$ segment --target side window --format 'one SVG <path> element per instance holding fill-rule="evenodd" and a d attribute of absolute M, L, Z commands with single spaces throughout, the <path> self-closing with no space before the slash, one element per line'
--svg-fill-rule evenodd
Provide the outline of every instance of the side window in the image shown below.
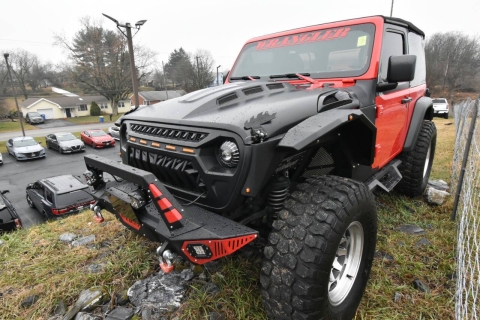
<path fill-rule="evenodd" d="M 387 80 L 388 64 L 390 56 L 396 56 L 405 54 L 404 47 L 404 34 L 390 31 L 384 33 L 384 38 L 382 48 L 380 67 L 379 76 L 381 82 L 386 82 Z"/>
<path fill-rule="evenodd" d="M 47 201 L 51 203 L 53 203 L 53 194 L 50 190 L 46 189 L 45 192 L 45 196 Z"/>
<path fill-rule="evenodd" d="M 416 57 L 415 78 L 410 82 L 410 86 L 413 87 L 427 83 L 426 82 L 426 67 L 424 47 L 425 43 L 423 37 L 417 34 L 411 32 L 408 34 L 409 54 L 417 56 Z"/>
<path fill-rule="evenodd" d="M 10 139 L 8 140 L 8 144 L 13 145 L 13 141 L 14 140 Z"/>

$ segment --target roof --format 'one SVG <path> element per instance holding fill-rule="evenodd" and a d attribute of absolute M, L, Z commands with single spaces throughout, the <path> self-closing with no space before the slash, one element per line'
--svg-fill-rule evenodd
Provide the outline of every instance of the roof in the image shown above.
<path fill-rule="evenodd" d="M 181 96 L 182 95 L 173 90 L 168 90 L 168 91 L 145 91 L 139 92 L 139 94 L 144 100 L 153 101 L 162 101 L 170 99 L 176 98 Z M 167 92 L 168 92 L 168 99 L 167 98 Z"/>
<path fill-rule="evenodd" d="M 85 184 L 72 175 L 60 175 L 62 176 L 57 176 L 43 179 L 39 180 L 54 190 L 55 190 L 57 194 L 67 193 L 73 191 L 83 189 L 89 186 Z"/>
<path fill-rule="evenodd" d="M 336 25 L 344 23 L 354 23 L 358 20 L 362 23 L 368 22 L 368 20 L 383 19 L 387 23 L 389 23 L 405 27 L 419 34 L 423 37 L 425 37 L 424 32 L 418 28 L 413 24 L 405 20 L 398 18 L 381 16 L 380 14 L 376 16 L 360 17 L 359 18 L 343 20 L 335 21 L 314 25 L 282 31 L 264 35 L 252 38 L 246 42 L 249 43 L 262 40 L 291 34 L 295 32 L 302 32 L 311 30 L 315 30 L 323 27 L 328 29 L 332 25 Z"/>
<path fill-rule="evenodd" d="M 29 136 L 24 136 L 26 137 L 20 137 L 12 138 L 13 141 L 26 140 L 34 140 L 34 138 Z"/>
<path fill-rule="evenodd" d="M 29 98 L 21 102 L 20 104 L 22 107 L 29 108 L 34 105 L 42 101 L 46 101 L 54 104 L 61 108 L 76 107 L 82 104 L 90 104 L 94 101 L 98 103 L 99 102 L 109 102 L 109 100 L 103 96 L 85 96 L 81 97 L 62 97 L 42 98 L 36 97 L 38 98 Z"/>

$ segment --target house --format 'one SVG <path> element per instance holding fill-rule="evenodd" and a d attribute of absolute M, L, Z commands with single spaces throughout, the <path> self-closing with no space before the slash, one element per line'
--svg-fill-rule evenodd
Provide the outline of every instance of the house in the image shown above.
<path fill-rule="evenodd" d="M 103 113 L 108 114 L 112 113 L 111 103 L 108 99 L 102 96 L 85 96 L 81 97 L 59 97 L 37 98 L 28 98 L 20 103 L 21 108 L 24 115 L 28 112 L 37 112 L 41 114 L 44 114 L 46 119 L 59 119 L 72 117 L 89 116 L 91 103 L 95 101 L 98 105 Z M 118 102 L 118 112 L 123 113 L 130 110 L 130 101 L 126 100 Z"/>
<path fill-rule="evenodd" d="M 145 91 L 139 92 L 139 105 L 149 105 L 153 104 L 167 100 L 179 97 L 183 94 L 180 94 L 185 91 L 183 90 L 169 90 L 165 91 Z M 135 105 L 135 99 L 133 95 L 130 98 L 130 103 L 132 106 Z"/>

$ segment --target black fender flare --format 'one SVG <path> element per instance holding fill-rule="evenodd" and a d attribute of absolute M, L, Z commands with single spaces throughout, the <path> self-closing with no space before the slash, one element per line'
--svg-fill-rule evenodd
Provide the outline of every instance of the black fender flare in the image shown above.
<path fill-rule="evenodd" d="M 298 151 L 303 150 L 314 145 L 321 144 L 325 138 L 341 137 L 342 141 L 350 150 L 352 155 L 357 163 L 369 166 L 373 163 L 375 150 L 376 132 L 376 127 L 366 116 L 360 109 L 333 109 L 313 116 L 301 122 L 287 132 L 277 147 L 289 148 Z"/>
<path fill-rule="evenodd" d="M 423 120 L 433 120 L 433 103 L 431 97 L 422 97 L 418 99 L 415 105 L 407 135 L 404 145 L 403 150 L 408 152 L 413 150 L 421 128 Z"/>

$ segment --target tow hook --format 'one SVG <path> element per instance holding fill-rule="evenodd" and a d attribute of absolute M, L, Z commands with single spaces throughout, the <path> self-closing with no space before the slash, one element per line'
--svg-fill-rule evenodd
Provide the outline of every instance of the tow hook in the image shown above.
<path fill-rule="evenodd" d="M 160 267 L 164 273 L 169 273 L 173 271 L 174 267 L 172 263 L 172 261 L 175 256 L 176 255 L 169 250 L 165 250 L 168 244 L 168 241 L 165 241 L 161 246 L 157 248 L 156 252 L 158 256 L 159 264 Z"/>
<path fill-rule="evenodd" d="M 93 205 L 90 205 L 90 209 L 94 211 L 94 218 L 97 223 L 101 223 L 105 221 L 104 220 L 102 213 L 101 215 L 101 210 L 100 206 L 91 204 Z"/>

